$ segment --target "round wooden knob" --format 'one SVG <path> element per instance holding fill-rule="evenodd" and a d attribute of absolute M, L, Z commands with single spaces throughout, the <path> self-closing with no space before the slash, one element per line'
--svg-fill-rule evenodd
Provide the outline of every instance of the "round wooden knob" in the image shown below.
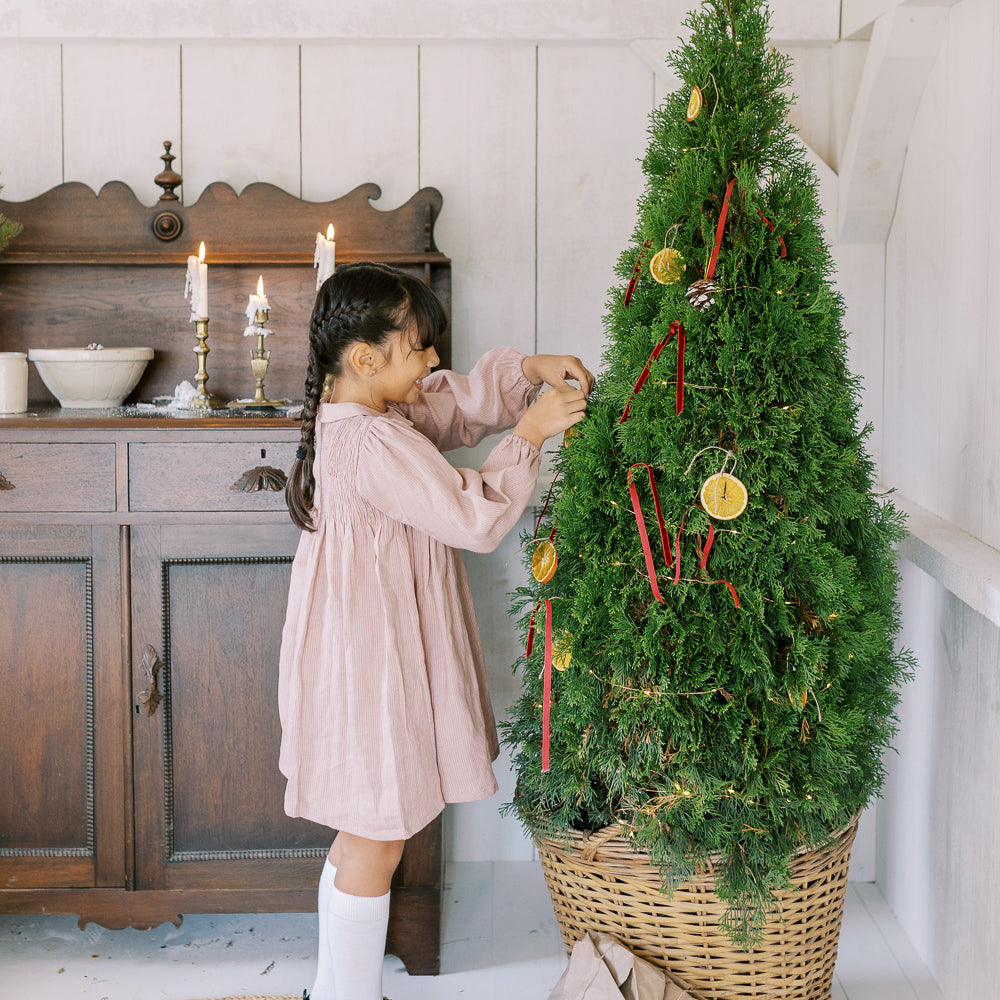
<path fill-rule="evenodd" d="M 157 238 L 164 241 L 170 241 L 176 239 L 180 234 L 183 228 L 183 222 L 179 215 L 169 210 L 156 215 L 152 222 L 152 229 Z"/>

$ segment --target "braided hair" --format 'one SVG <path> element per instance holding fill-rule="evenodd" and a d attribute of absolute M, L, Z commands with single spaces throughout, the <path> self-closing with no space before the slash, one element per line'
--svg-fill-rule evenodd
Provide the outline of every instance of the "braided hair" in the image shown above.
<path fill-rule="evenodd" d="M 309 351 L 299 445 L 286 488 L 286 501 L 292 521 L 302 530 L 315 530 L 312 516 L 315 490 L 314 465 L 316 420 L 326 378 L 340 376 L 342 360 L 348 345 L 361 342 L 383 349 L 394 332 L 404 329 L 411 320 L 415 321 L 421 349 L 436 346 L 445 330 L 447 319 L 443 306 L 427 285 L 406 272 L 370 261 L 341 265 L 322 285 L 318 291 L 309 326 Z"/>

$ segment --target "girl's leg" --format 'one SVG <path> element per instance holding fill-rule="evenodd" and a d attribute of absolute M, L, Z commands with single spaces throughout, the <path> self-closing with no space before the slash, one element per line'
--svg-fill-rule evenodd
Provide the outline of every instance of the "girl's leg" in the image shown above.
<path fill-rule="evenodd" d="M 332 984 L 317 983 L 329 992 L 321 993 L 314 989 L 311 1000 L 382 1000 L 381 977 L 389 910 L 389 889 L 392 877 L 402 855 L 404 841 L 375 841 L 341 832 L 336 837 L 328 859 L 329 866 L 335 869 L 334 885 L 330 888 L 322 934 L 328 944 Z M 324 943 L 320 941 L 320 954 L 322 958 Z"/>

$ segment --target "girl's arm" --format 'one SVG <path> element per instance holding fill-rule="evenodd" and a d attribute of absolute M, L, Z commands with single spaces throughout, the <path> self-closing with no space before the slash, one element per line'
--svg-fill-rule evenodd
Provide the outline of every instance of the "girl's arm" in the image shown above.
<path fill-rule="evenodd" d="M 433 373 L 423 380 L 423 389 L 418 400 L 411 404 L 393 404 L 393 408 L 402 414 L 440 450 L 445 451 L 462 446 L 473 446 L 487 436 L 513 427 L 536 397 L 542 386 L 529 380 L 521 368 L 526 356 L 512 348 L 497 348 L 486 353 L 467 376 L 446 370 Z"/>
<path fill-rule="evenodd" d="M 535 445 L 516 434 L 508 435 L 492 450 L 480 470 L 452 468 L 425 434 L 397 419 L 374 420 L 358 455 L 357 484 L 362 497 L 393 520 L 407 524 L 453 547 L 479 552 L 491 552 L 516 523 L 534 493 L 541 455 Z"/>

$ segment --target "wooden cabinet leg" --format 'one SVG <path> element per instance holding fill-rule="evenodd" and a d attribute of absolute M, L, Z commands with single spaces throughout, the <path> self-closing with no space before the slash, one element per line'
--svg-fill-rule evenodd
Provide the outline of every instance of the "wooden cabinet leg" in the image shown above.
<path fill-rule="evenodd" d="M 400 958 L 410 975 L 437 975 L 440 971 L 440 939 L 441 893 L 438 887 L 417 887 L 396 886 L 392 890 L 386 952 Z"/>

